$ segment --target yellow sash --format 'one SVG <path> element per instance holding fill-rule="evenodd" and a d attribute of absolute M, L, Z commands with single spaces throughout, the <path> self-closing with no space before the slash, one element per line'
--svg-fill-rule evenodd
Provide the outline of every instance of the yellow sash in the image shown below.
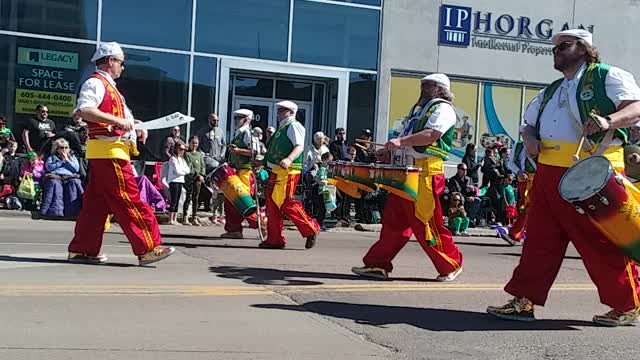
<path fill-rule="evenodd" d="M 104 140 L 94 139 L 90 139 L 87 144 L 86 151 L 86 159 L 115 159 L 130 160 L 130 153 L 137 156 L 137 151 L 134 144 L 133 149 L 129 144 L 129 142 L 123 141 Z"/>
<path fill-rule="evenodd" d="M 273 184 L 273 188 L 271 196 L 273 201 L 279 209 L 282 205 L 287 197 L 286 193 L 288 180 L 289 175 L 296 175 L 301 173 L 301 170 L 294 169 L 290 168 L 289 169 L 285 169 L 279 166 L 275 166 L 275 167 L 271 169 L 272 173 L 275 177 L 275 181 Z M 296 190 L 294 188 L 292 192 Z"/>
<path fill-rule="evenodd" d="M 425 225 L 425 240 L 432 246 L 436 244 L 436 241 L 430 228 L 429 222 L 433 217 L 435 209 L 435 200 L 433 194 L 433 188 L 431 176 L 435 175 L 444 174 L 444 164 L 442 159 L 437 157 L 429 157 L 421 159 L 416 159 L 414 164 L 422 169 L 422 173 L 420 177 L 419 182 L 416 201 L 414 202 L 415 216 Z"/>
<path fill-rule="evenodd" d="M 542 142 L 543 148 L 538 157 L 538 162 L 542 164 L 568 168 L 575 164 L 572 158 L 576 151 L 578 144 L 571 142 L 563 142 L 544 140 Z M 624 151 L 622 146 L 613 145 L 607 148 L 602 155 L 610 161 L 614 169 L 619 172 L 623 171 L 625 167 L 624 160 Z M 580 159 L 583 159 L 592 155 L 592 154 L 583 150 L 579 153 Z"/>

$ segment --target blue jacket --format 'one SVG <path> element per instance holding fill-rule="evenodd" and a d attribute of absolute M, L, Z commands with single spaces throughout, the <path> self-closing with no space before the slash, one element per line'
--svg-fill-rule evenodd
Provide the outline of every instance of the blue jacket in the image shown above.
<path fill-rule="evenodd" d="M 46 161 L 45 165 L 47 173 L 52 173 L 61 176 L 66 176 L 70 175 L 79 174 L 79 163 L 75 156 L 70 156 L 69 160 L 63 160 L 57 155 L 51 155 Z"/>

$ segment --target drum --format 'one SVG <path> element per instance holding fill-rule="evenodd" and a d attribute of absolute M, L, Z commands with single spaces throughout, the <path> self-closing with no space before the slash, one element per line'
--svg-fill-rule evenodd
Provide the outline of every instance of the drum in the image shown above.
<path fill-rule="evenodd" d="M 250 216 L 258 210 L 255 202 L 251 195 L 249 187 L 240 180 L 234 169 L 225 163 L 215 168 L 211 175 L 211 179 L 215 186 L 223 192 L 224 196 L 238 211 L 245 218 Z"/>
<path fill-rule="evenodd" d="M 417 196 L 419 181 L 422 169 L 418 167 L 412 166 L 387 165 L 377 164 L 375 168 L 375 176 L 374 181 L 377 186 L 405 199 L 412 201 L 416 200 Z"/>
<path fill-rule="evenodd" d="M 357 188 L 366 192 L 375 192 L 376 186 L 374 182 L 375 174 L 375 165 L 373 164 L 355 162 L 350 164 L 349 172 L 346 179 L 354 183 Z"/>
<path fill-rule="evenodd" d="M 340 178 L 329 178 L 328 181 L 330 184 L 335 186 L 339 190 L 343 193 L 351 197 L 359 200 L 362 196 L 356 184 L 350 181 Z"/>
<path fill-rule="evenodd" d="M 613 243 L 621 248 L 625 255 L 637 262 L 640 262 L 640 204 L 634 194 L 633 186 L 620 175 L 615 172 L 609 160 L 601 156 L 593 156 L 582 160 L 568 169 L 561 179 L 558 189 L 560 196 L 565 200 L 575 206 L 577 212 L 588 216 L 591 222 Z"/>

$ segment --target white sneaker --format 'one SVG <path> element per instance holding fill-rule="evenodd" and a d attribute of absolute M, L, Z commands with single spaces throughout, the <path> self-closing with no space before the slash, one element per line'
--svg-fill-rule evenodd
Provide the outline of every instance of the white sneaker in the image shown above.
<path fill-rule="evenodd" d="M 458 269 L 453 272 L 450 273 L 445 275 L 441 275 L 437 276 L 436 281 L 441 282 L 451 282 L 455 280 L 460 274 L 462 271 L 462 267 L 459 267 Z"/>

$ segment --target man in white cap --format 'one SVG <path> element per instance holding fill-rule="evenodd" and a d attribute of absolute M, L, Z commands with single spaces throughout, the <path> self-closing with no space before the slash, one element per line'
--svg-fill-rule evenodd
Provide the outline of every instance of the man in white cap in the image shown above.
<path fill-rule="evenodd" d="M 131 141 L 129 136 L 135 121 L 115 83 L 124 70 L 125 57 L 123 51 L 116 42 L 100 44 L 91 60 L 96 64 L 96 70 L 83 84 L 79 93 L 75 114 L 88 122 L 89 138 L 86 148 L 86 156 L 89 161 L 89 182 L 84 194 L 83 207 L 77 219 L 74 238 L 69 245 L 69 261 L 83 263 L 99 264 L 107 261 L 106 255 L 99 255 L 108 214 L 113 214 L 131 244 L 134 254 L 138 256 L 140 266 L 164 259 L 174 252 L 175 248 L 160 246 L 161 238 L 154 210 L 141 200 L 130 161 L 130 154 L 136 154 L 135 143 Z"/>
<path fill-rule="evenodd" d="M 382 220 L 382 228 L 379 239 L 370 249 L 363 259 L 365 267 L 354 267 L 351 271 L 362 276 L 386 279 L 393 268 L 392 260 L 414 234 L 438 272 L 436 281 L 454 281 L 461 272 L 463 259 L 462 254 L 455 244 L 451 233 L 444 223 L 442 210 L 439 199 L 445 188 L 444 161 L 448 159 L 448 153 L 452 143 L 456 120 L 456 113 L 451 103 L 453 96 L 450 90 L 450 80 L 445 74 L 433 74 L 422 78 L 420 98 L 411 110 L 399 137 L 389 140 L 385 145 L 385 151 L 391 151 L 404 147 L 410 157 L 415 159 L 415 165 L 422 168 L 415 201 L 411 201 L 394 194 L 389 194 Z"/>
<path fill-rule="evenodd" d="M 584 30 L 569 30 L 554 34 L 553 39 L 554 68 L 565 76 L 545 88 L 528 106 L 524 116 L 525 125 L 522 136 L 528 155 L 537 159 L 537 169 L 531 193 L 527 221 L 527 237 L 519 264 L 504 290 L 515 297 L 504 306 L 488 306 L 489 313 L 502 318 L 525 321 L 534 320 L 534 305 L 544 305 L 549 291 L 561 266 L 569 241 L 578 250 L 590 276 L 597 288 L 601 302 L 611 307 L 612 311 L 592 317 L 594 322 L 606 326 L 631 325 L 640 315 L 640 295 L 636 265 L 630 260 L 591 223 L 588 216 L 579 214 L 572 204 L 562 199 L 558 189 L 561 178 L 573 163 L 572 159 L 583 136 L 587 137 L 579 157 L 587 157 L 601 150 L 618 172 L 624 172 L 623 146 L 627 140 L 627 128 L 635 124 L 640 116 L 640 90 L 631 74 L 621 69 L 601 63 L 599 54 L 592 44 L 592 35 Z"/>
<path fill-rule="evenodd" d="M 235 134 L 229 146 L 227 156 L 227 163 L 236 170 L 238 176 L 243 183 L 250 188 L 250 192 L 252 197 L 254 196 L 254 185 L 255 179 L 252 167 L 252 158 L 256 155 L 253 151 L 252 140 L 252 135 L 250 126 L 253 119 L 253 111 L 246 109 L 240 109 L 233 112 L 235 127 Z M 244 218 L 240 212 L 236 209 L 231 201 L 225 197 L 224 202 L 224 208 L 226 221 L 225 226 L 225 232 L 221 236 L 222 238 L 243 239 L 242 224 Z M 257 217 L 256 213 L 246 218 L 251 228 L 258 228 Z M 266 236 L 266 218 L 261 218 L 262 224 L 261 228 L 263 236 Z"/>
<path fill-rule="evenodd" d="M 277 108 L 278 129 L 269 142 L 267 153 L 265 157 L 267 164 L 271 171 L 268 181 L 266 197 L 266 212 L 269 219 L 267 240 L 260 244 L 261 248 L 281 249 L 285 247 L 285 239 L 283 233 L 283 214 L 292 221 L 306 240 L 305 248 L 309 249 L 315 246 L 319 227 L 318 223 L 307 214 L 299 201 L 294 200 L 293 196 L 300 177 L 302 168 L 305 131 L 304 126 L 295 119 L 298 108 L 296 104 L 290 101 L 283 101 L 276 104 Z"/>

